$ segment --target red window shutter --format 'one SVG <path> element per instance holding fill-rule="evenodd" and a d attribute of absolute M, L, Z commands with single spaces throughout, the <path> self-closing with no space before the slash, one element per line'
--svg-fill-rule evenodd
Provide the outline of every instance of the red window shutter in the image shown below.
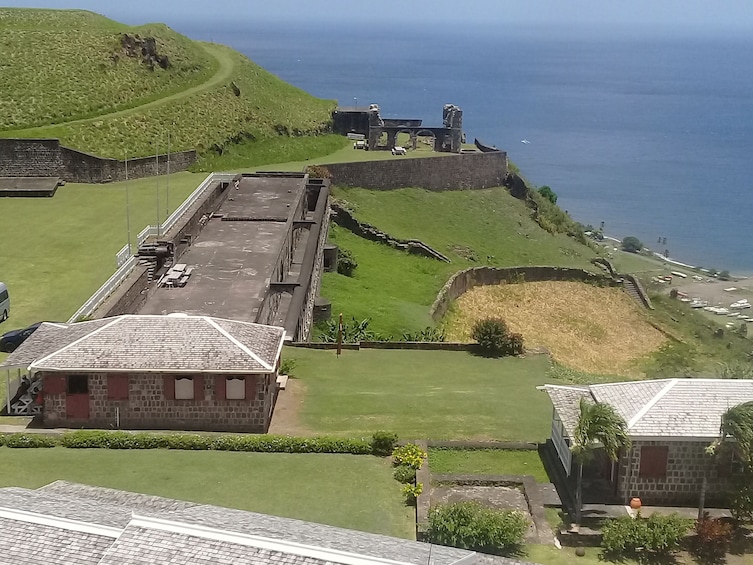
<path fill-rule="evenodd" d="M 194 395 L 194 400 L 199 401 L 204 401 L 204 379 L 203 375 L 193 375 Z"/>
<path fill-rule="evenodd" d="M 127 400 L 129 397 L 129 382 L 128 375 L 122 374 L 109 374 L 107 377 L 108 399 L 117 400 Z"/>
<path fill-rule="evenodd" d="M 639 474 L 639 478 L 665 478 L 667 473 L 668 453 L 668 446 L 641 446 L 641 454 Z"/>
<path fill-rule="evenodd" d="M 163 392 L 165 399 L 170 400 L 175 400 L 175 380 L 174 376 L 165 376 L 163 384 Z"/>
<path fill-rule="evenodd" d="M 226 400 L 226 377 L 219 375 L 215 377 L 215 400 Z"/>
<path fill-rule="evenodd" d="M 45 395 L 54 395 L 65 394 L 67 381 L 65 375 L 50 375 L 48 374 L 43 377 L 43 391 Z"/>
<path fill-rule="evenodd" d="M 249 375 L 245 377 L 245 397 L 246 401 L 254 401 L 256 398 L 256 385 L 257 377 L 254 375 Z"/>

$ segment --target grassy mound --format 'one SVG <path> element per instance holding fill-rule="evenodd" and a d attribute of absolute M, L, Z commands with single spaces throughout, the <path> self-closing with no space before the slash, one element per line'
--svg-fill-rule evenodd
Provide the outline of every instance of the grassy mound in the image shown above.
<path fill-rule="evenodd" d="M 5 50 L 13 55 L 5 60 L 4 75 L 13 78 L 3 82 L 0 108 L 7 117 L 0 127 L 2 137 L 58 137 L 65 145 L 107 157 L 140 156 L 165 151 L 169 131 L 172 150 L 190 149 L 221 154 L 227 146 L 242 140 L 260 140 L 316 134 L 327 130 L 334 102 L 317 99 L 270 74 L 241 54 L 225 46 L 195 42 L 161 25 L 129 27 L 88 12 L 9 9 L 0 9 L 0 24 Z M 153 71 L 139 59 L 125 56 L 120 45 L 123 33 L 156 38 L 158 52 L 167 56 L 172 64 L 166 71 L 156 66 Z M 32 65 L 36 71 L 30 78 L 28 70 Z"/>
<path fill-rule="evenodd" d="M 358 238 L 347 231 L 336 227 L 331 231 L 330 238 L 341 247 L 352 251 L 359 265 L 352 278 L 334 273 L 325 273 L 322 294 L 333 301 L 333 313 L 343 312 L 346 317 L 372 318 L 371 329 L 379 333 L 398 336 L 404 331 L 414 331 L 430 325 L 429 309 L 439 291 L 453 273 L 472 266 L 487 264 L 498 266 L 533 265 L 553 265 L 591 268 L 588 261 L 596 255 L 593 250 L 561 234 L 553 235 L 540 228 L 531 218 L 530 211 L 524 203 L 510 196 L 505 188 L 468 191 L 431 192 L 420 189 L 404 189 L 384 192 L 336 187 L 333 196 L 346 202 L 360 220 L 373 224 L 395 237 L 419 239 L 451 258 L 450 264 L 414 256 Z"/>
<path fill-rule="evenodd" d="M 649 323 L 647 313 L 619 288 L 602 288 L 580 282 L 532 282 L 526 283 L 478 287 L 467 292 L 459 298 L 447 320 L 447 332 L 450 338 L 461 341 L 470 341 L 471 330 L 475 321 L 488 317 L 502 317 L 513 331 L 522 333 L 528 346 L 545 346 L 556 360 L 574 369 L 596 374 L 605 373 L 627 376 L 637 376 L 641 371 L 637 364 L 640 359 L 660 349 L 668 339 Z"/>

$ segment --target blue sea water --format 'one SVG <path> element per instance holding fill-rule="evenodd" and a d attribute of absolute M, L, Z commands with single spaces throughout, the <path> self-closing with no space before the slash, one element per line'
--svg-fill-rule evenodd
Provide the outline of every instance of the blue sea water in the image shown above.
<path fill-rule="evenodd" d="M 537 185 L 550 185 L 559 196 L 559 204 L 581 222 L 598 226 L 603 220 L 606 232 L 620 238 L 632 234 L 654 249 L 691 264 L 753 274 L 750 232 L 753 214 L 753 37 L 654 32 L 638 34 L 630 30 L 473 29 L 441 30 L 417 26 L 369 27 L 368 22 L 321 27 L 281 23 L 235 23 L 216 30 L 188 24 L 180 29 L 192 37 L 226 43 L 285 80 L 317 96 L 336 99 L 343 105 L 379 103 L 384 117 L 415 117 L 440 126 L 443 103 L 457 103 L 464 111 L 464 128 L 469 140 L 477 137 L 506 151 L 528 179 Z"/>

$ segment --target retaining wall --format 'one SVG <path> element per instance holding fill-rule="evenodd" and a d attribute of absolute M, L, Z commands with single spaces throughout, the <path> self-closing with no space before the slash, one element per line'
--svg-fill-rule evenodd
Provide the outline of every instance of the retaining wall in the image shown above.
<path fill-rule="evenodd" d="M 125 161 L 101 157 L 62 146 L 58 139 L 0 139 L 0 176 L 15 177 L 59 177 L 68 182 L 93 183 L 102 183 L 125 180 Z M 128 160 L 128 178 L 139 178 L 167 173 L 167 154 Z M 196 161 L 196 151 L 190 150 L 180 152 L 170 153 L 170 172 L 178 172 L 186 169 Z"/>
<path fill-rule="evenodd" d="M 543 266 L 500 268 L 483 266 L 466 269 L 453 275 L 440 291 L 430 310 L 430 315 L 435 322 L 443 318 L 452 302 L 469 290 L 477 286 L 492 285 L 507 283 L 547 281 L 572 281 L 589 282 L 602 285 L 617 286 L 619 283 L 610 277 L 575 268 Z"/>
<path fill-rule="evenodd" d="M 415 158 L 396 156 L 390 160 L 333 164 L 323 165 L 332 175 L 332 183 L 341 186 L 351 186 L 377 190 L 389 190 L 407 187 L 417 187 L 435 191 L 466 189 L 481 189 L 502 186 L 507 172 L 507 154 L 501 151 L 490 153 L 473 153 L 426 158 Z"/>

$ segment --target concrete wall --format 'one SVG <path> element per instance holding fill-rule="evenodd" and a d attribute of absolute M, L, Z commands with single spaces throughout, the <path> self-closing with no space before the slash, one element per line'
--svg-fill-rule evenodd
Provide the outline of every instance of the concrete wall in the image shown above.
<path fill-rule="evenodd" d="M 418 187 L 436 191 L 467 189 L 479 189 L 502 186 L 507 172 L 507 155 L 504 151 L 493 153 L 474 153 L 425 158 L 415 158 L 396 156 L 391 160 L 334 164 L 324 165 L 332 175 L 332 184 L 344 186 L 353 186 L 377 190 L 388 190 L 406 187 Z"/>
<path fill-rule="evenodd" d="M 252 401 L 216 399 L 214 374 L 204 374 L 203 398 L 191 400 L 167 400 L 164 393 L 164 374 L 129 374 L 129 400 L 108 400 L 107 373 L 95 373 L 88 376 L 90 418 L 86 420 L 66 418 L 66 394 L 45 394 L 43 385 L 44 409 L 43 417 L 45 425 L 54 427 L 87 428 L 112 428 L 116 426 L 117 413 L 119 408 L 120 429 L 166 429 L 249 432 L 262 433 L 267 431 L 269 424 L 269 396 L 274 394 L 276 387 L 276 375 L 256 375 L 256 395 Z M 55 377 L 60 373 L 43 373 L 41 378 Z"/>
<path fill-rule="evenodd" d="M 68 182 L 99 183 L 125 180 L 125 161 L 100 157 L 62 146 L 58 139 L 0 139 L 0 176 L 17 177 L 42 177 L 46 176 L 59 177 Z M 128 178 L 138 178 L 167 173 L 167 155 L 159 155 L 159 166 L 154 156 L 128 160 Z M 196 151 L 190 151 L 170 153 L 170 172 L 183 171 L 196 161 Z"/>
<path fill-rule="evenodd" d="M 579 281 L 614 286 L 619 284 L 608 276 L 591 273 L 581 269 L 573 268 L 542 266 L 500 268 L 483 266 L 470 268 L 456 273 L 449 280 L 440 291 L 430 310 L 430 315 L 435 322 L 443 318 L 452 302 L 469 290 L 477 286 L 490 285 L 505 283 L 547 281 Z"/>
<path fill-rule="evenodd" d="M 707 505 L 725 504 L 730 484 L 729 477 L 721 476 L 717 467 L 705 451 L 711 442 L 649 441 L 636 441 L 628 454 L 621 458 L 618 473 L 618 490 L 626 501 L 633 497 L 639 497 L 644 505 L 698 505 L 704 473 L 707 477 Z M 665 478 L 639 478 L 641 446 L 668 446 L 667 474 Z"/>

